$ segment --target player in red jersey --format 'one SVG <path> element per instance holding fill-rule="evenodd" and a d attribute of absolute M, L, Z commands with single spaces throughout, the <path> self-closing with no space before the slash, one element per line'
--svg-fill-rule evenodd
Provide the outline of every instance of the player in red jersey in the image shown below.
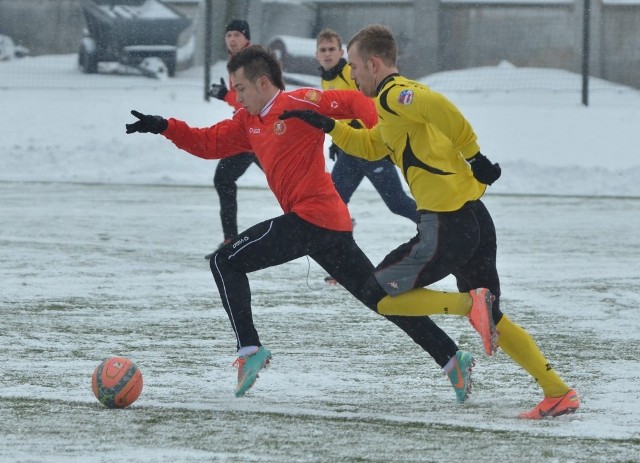
<path fill-rule="evenodd" d="M 271 354 L 261 343 L 252 319 L 250 285 L 246 274 L 284 263 L 306 255 L 311 257 L 353 295 L 374 311 L 386 292 L 367 283 L 373 276 L 374 266 L 354 241 L 349 211 L 337 192 L 325 165 L 323 150 L 325 133 L 297 119 L 284 121 L 278 118 L 285 110 L 310 109 L 338 119 L 359 118 L 368 128 L 376 124 L 377 116 L 373 100 L 355 91 L 323 91 L 307 88 L 284 92 L 281 68 L 272 53 L 260 46 L 250 46 L 231 58 L 227 66 L 241 107 L 233 117 L 206 128 L 192 128 L 182 121 L 132 112 L 139 120 L 127 126 L 127 133 L 142 132 L 160 133 L 181 149 L 204 159 L 224 159 L 248 151 L 255 152 L 262 166 L 269 184 L 285 214 L 250 227 L 214 253 L 210 260 L 210 267 L 237 339 L 239 373 L 236 396 L 242 396 L 253 384 L 259 372 L 269 361 Z M 471 355 L 462 367 L 457 364 L 460 352 L 454 342 L 427 317 L 388 316 L 387 318 L 403 330 L 447 371 L 456 391 L 458 401 L 464 401 L 470 389 Z M 438 293 L 442 303 L 456 303 L 460 295 L 456 293 Z"/>

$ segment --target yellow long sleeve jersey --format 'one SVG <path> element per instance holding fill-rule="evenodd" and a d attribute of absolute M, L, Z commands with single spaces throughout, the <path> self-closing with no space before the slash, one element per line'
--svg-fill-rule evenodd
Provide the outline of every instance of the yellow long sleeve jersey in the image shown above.
<path fill-rule="evenodd" d="M 379 119 L 378 125 L 370 129 L 357 130 L 338 122 L 330 133 L 334 142 L 345 151 L 369 160 L 377 160 L 389 155 L 394 163 L 401 169 L 419 210 L 445 212 L 459 210 L 466 202 L 478 199 L 484 194 L 486 186 L 476 180 L 467 161 L 480 150 L 476 136 L 471 126 L 454 104 L 443 96 L 424 85 L 394 73 L 383 81 L 375 101 Z"/>
<path fill-rule="evenodd" d="M 338 65 L 334 66 L 328 74 L 332 74 L 330 78 L 326 78 L 323 76 L 321 80 L 321 88 L 324 90 L 348 90 L 359 91 L 355 81 L 351 79 L 351 69 L 349 64 L 343 59 L 341 59 Z M 355 119 L 363 127 L 362 121 Z M 342 120 L 348 122 L 352 120 Z"/>
<path fill-rule="evenodd" d="M 332 69 L 332 78 L 328 79 L 322 78 L 321 83 L 322 90 L 358 90 L 357 86 L 354 80 L 351 79 L 351 69 L 349 64 L 341 60 L 341 62 L 336 67 Z"/>

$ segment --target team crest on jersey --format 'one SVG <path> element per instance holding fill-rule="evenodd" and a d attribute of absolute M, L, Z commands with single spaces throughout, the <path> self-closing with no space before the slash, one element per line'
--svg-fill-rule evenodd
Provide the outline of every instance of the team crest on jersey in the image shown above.
<path fill-rule="evenodd" d="M 317 104 L 319 103 L 321 99 L 321 95 L 319 91 L 315 90 L 310 90 L 304 95 L 304 100 L 308 101 L 312 103 Z"/>
<path fill-rule="evenodd" d="M 414 94 L 412 90 L 404 90 L 399 94 L 397 99 L 398 103 L 406 105 L 410 105 L 412 103 Z"/>
<path fill-rule="evenodd" d="M 330 105 L 331 109 L 335 109 L 337 108 L 339 104 L 338 102 L 334 100 L 335 101 L 331 101 Z"/>
<path fill-rule="evenodd" d="M 279 120 L 274 123 L 273 130 L 276 135 L 283 135 L 286 131 L 286 125 L 284 121 Z"/>

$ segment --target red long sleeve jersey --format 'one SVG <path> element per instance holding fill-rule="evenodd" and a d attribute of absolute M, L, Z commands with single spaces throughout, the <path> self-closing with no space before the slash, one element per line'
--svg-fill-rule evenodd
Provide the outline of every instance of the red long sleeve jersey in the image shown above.
<path fill-rule="evenodd" d="M 310 109 L 337 119 L 361 119 L 368 128 L 377 123 L 377 115 L 373 100 L 356 91 L 348 90 L 321 91 L 307 87 L 296 90 L 278 93 L 259 115 L 252 115 L 244 109 L 237 110 L 232 119 L 224 120 L 208 128 L 191 128 L 184 121 L 169 119 L 167 128 L 162 134 L 179 148 L 204 159 L 219 159 L 249 151 L 255 153 L 265 173 L 268 184 L 285 213 L 294 212 L 305 220 L 318 226 L 337 231 L 352 231 L 352 225 L 348 210 L 335 189 L 330 174 L 326 168 L 323 150 L 325 133 L 296 118 L 282 120 L 278 118 L 284 111 L 296 109 Z"/>

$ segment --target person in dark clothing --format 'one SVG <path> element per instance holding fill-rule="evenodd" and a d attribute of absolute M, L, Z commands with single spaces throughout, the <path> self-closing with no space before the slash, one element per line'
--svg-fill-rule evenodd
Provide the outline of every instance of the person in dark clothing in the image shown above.
<path fill-rule="evenodd" d="M 216 168 L 213 179 L 214 186 L 219 196 L 220 208 L 220 215 L 223 234 L 222 245 L 228 243 L 238 234 L 237 215 L 237 181 L 248 169 L 254 163 L 261 168 L 260 164 L 254 153 L 248 152 L 220 160 Z M 224 40 L 230 58 L 246 47 L 250 46 L 250 31 L 248 22 L 240 19 L 233 19 L 226 25 Z M 222 77 L 220 83 L 213 84 L 209 91 L 209 96 L 226 102 L 237 111 L 241 106 L 236 100 L 236 93 L 231 82 L 228 88 Z M 209 258 L 213 254 L 209 254 L 204 258 Z"/>

